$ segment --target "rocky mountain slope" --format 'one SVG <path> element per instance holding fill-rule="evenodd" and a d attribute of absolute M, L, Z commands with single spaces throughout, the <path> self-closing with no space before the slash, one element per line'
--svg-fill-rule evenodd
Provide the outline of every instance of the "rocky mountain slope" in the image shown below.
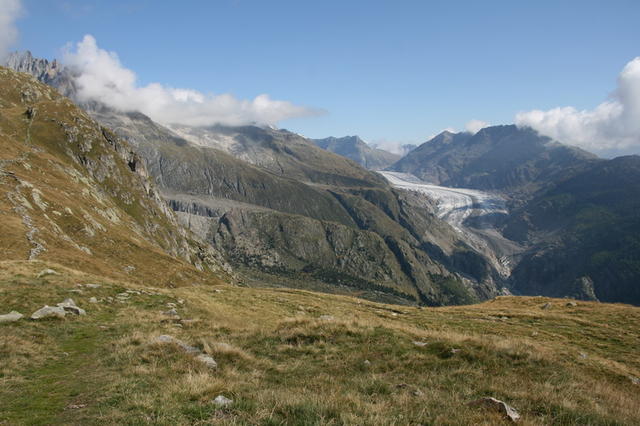
<path fill-rule="evenodd" d="M 627 156 L 599 162 L 592 167 L 558 182 L 551 188 L 539 194 L 522 207 L 514 211 L 504 229 L 504 234 L 514 240 L 529 242 L 532 246 L 514 271 L 512 279 L 516 290 L 525 294 L 564 295 L 585 299 L 596 298 L 603 301 L 632 303 L 640 306 L 640 156 Z"/>
<path fill-rule="evenodd" d="M 248 288 L 226 283 L 225 267 L 217 254 L 179 226 L 133 148 L 53 89 L 23 74 L 0 67 L 0 367 L 0 424 L 498 424 L 518 420 L 525 424 L 639 424 L 640 360 L 637 355 L 640 313 L 632 306 L 535 297 L 500 297 L 472 306 L 430 308 L 382 304 L 355 298 L 287 289 Z M 117 114 L 110 119 L 132 121 L 118 131 L 136 142 L 139 150 L 147 156 L 165 192 L 188 176 L 195 191 L 180 188 L 171 201 L 190 203 L 195 213 L 178 213 L 198 226 L 204 220 L 207 234 L 228 250 L 238 249 L 241 254 L 292 256 L 284 265 L 300 264 L 298 273 L 328 284 L 350 279 L 350 289 L 360 283 L 390 298 L 422 291 L 428 303 L 468 302 L 483 281 L 464 277 L 487 273 L 481 257 L 458 241 L 448 226 L 432 214 L 432 201 L 416 192 L 396 192 L 375 178 L 352 186 L 299 181 L 246 163 L 223 152 L 192 145 L 138 114 Z M 550 197 L 532 205 L 540 207 L 524 213 L 538 229 L 554 232 L 545 215 L 550 207 L 564 213 L 569 221 L 588 215 L 601 222 L 603 205 L 636 227 L 637 197 L 624 200 L 616 190 L 637 181 L 638 159 L 633 156 L 601 164 L 582 179 L 564 181 Z M 331 221 L 274 209 L 256 186 L 270 175 L 275 188 L 287 182 L 310 200 L 320 200 L 306 188 L 312 188 L 336 204 L 318 214 L 335 215 Z M 280 198 L 277 208 L 304 209 L 303 205 Z M 375 264 L 404 287 L 390 287 Z M 583 205 L 565 194 L 582 194 Z M 424 274 L 424 281 L 401 281 Z M 287 270 L 273 275 L 288 281 Z M 587 178 L 602 184 L 583 186 Z M 335 278 L 336 271 L 352 271 Z"/>
<path fill-rule="evenodd" d="M 393 164 L 401 158 L 401 156 L 381 149 L 375 148 L 370 146 L 357 136 L 346 136 L 341 138 L 331 137 L 320 139 L 314 139 L 313 142 L 321 148 L 343 156 L 352 160 L 364 167 L 371 170 L 381 170 Z"/>
<path fill-rule="evenodd" d="M 197 269 L 210 272 L 221 272 L 225 267 L 219 254 L 179 226 L 173 214 L 150 181 L 142 160 L 126 143 L 91 119 L 87 114 L 53 89 L 22 73 L 0 67 L 0 192 L 0 211 L 2 215 L 3 231 L 0 236 L 0 245 L 4 260 L 10 259 L 49 260 L 72 266 L 84 265 L 84 269 L 91 272 L 142 280 L 153 279 L 168 285 L 183 282 Z M 148 253 L 156 254 L 151 260 Z"/>
<path fill-rule="evenodd" d="M 488 260 L 456 235 L 455 231 L 428 209 L 428 200 L 412 195 L 401 194 L 391 189 L 382 176 L 367 170 L 347 159 L 319 148 L 309 140 L 288 131 L 254 126 L 232 127 L 219 126 L 197 129 L 171 126 L 190 140 L 138 113 L 116 111 L 96 102 L 82 104 L 93 117 L 130 143 L 146 162 L 149 172 L 184 224 L 226 254 L 230 262 L 247 277 L 247 283 L 291 286 L 354 294 L 373 299 L 406 303 L 446 304 L 467 303 L 497 294 L 502 286 L 502 279 Z M 226 152 L 219 149 L 221 139 L 228 142 Z"/>
<path fill-rule="evenodd" d="M 459 239 L 446 224 L 422 208 L 417 209 L 408 200 L 401 200 L 379 175 L 367 171 L 348 160 L 315 147 L 310 141 L 288 132 L 251 126 L 224 130 L 242 140 L 245 147 L 236 157 L 207 146 L 196 145 L 172 136 L 169 131 L 140 114 L 102 113 L 93 115 L 130 139 L 146 159 L 165 195 L 186 224 L 228 255 L 231 261 L 257 284 L 284 285 L 360 294 L 364 297 L 402 303 L 424 303 L 435 304 L 472 301 L 494 295 L 500 283 L 489 262 Z M 247 152 L 259 152 L 253 165 L 243 161 Z M 148 138 L 139 138 L 140 133 L 155 135 Z M 470 268 L 468 264 L 479 263 L 484 266 Z"/>
<path fill-rule="evenodd" d="M 486 242 L 493 243 L 496 235 L 520 248 L 512 252 L 510 283 L 512 291 L 520 294 L 562 296 L 639 304 L 640 250 L 636 236 L 639 232 L 640 211 L 636 200 L 640 199 L 637 155 L 609 160 L 599 159 L 588 153 L 550 140 L 529 129 L 512 126 L 496 126 L 483 129 L 475 135 L 464 133 L 453 134 L 445 132 L 417 148 L 390 168 L 409 171 L 425 179 L 453 187 L 447 190 L 456 192 L 458 187 L 480 188 L 496 191 L 506 198 L 509 213 L 483 224 L 472 218 L 466 218 L 463 224 L 475 233 L 481 231 Z M 495 252 L 500 255 L 501 244 Z M 486 239 L 488 229 L 492 234 Z"/>
<path fill-rule="evenodd" d="M 597 160 L 596 156 L 580 149 L 561 144 L 541 135 L 529 128 L 519 128 L 513 125 L 486 127 L 475 134 L 467 133 L 451 133 L 446 131 L 419 146 L 393 165 L 387 170 L 410 173 L 429 183 L 445 186 L 491 190 L 499 190 L 517 197 L 525 197 L 575 169 L 579 169 Z"/>

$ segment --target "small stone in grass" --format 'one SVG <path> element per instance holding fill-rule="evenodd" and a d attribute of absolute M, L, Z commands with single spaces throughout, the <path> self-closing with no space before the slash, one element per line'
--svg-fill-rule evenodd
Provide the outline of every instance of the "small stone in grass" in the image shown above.
<path fill-rule="evenodd" d="M 233 404 L 233 400 L 229 399 L 222 395 L 219 395 L 211 402 L 218 407 L 222 408 L 231 406 Z"/>
<path fill-rule="evenodd" d="M 43 270 L 37 274 L 37 278 L 41 278 L 50 275 L 60 275 L 59 273 L 52 269 L 45 269 Z"/>
<path fill-rule="evenodd" d="M 499 411 L 505 417 L 513 422 L 517 422 L 520 418 L 520 415 L 515 409 L 504 402 L 492 397 L 484 397 L 470 402 L 469 401 L 468 405 L 473 406 L 483 406 L 483 407 Z"/>

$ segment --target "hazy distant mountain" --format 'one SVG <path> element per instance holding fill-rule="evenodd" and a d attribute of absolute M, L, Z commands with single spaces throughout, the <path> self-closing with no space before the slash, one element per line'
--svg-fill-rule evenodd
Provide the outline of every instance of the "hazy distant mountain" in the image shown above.
<path fill-rule="evenodd" d="M 348 158 L 356 162 L 366 168 L 372 170 L 381 170 L 391 165 L 401 158 L 401 156 L 381 149 L 375 148 L 370 146 L 357 136 L 346 136 L 341 138 L 331 137 L 320 139 L 313 139 L 314 143 L 321 148 Z"/>
<path fill-rule="evenodd" d="M 404 156 L 418 147 L 418 145 L 412 144 L 405 144 L 401 145 L 402 152 L 402 156 Z"/>
<path fill-rule="evenodd" d="M 514 125 L 486 127 L 475 134 L 443 132 L 415 149 L 389 168 L 389 170 L 410 173 L 426 181 L 439 185 L 482 189 L 501 190 L 511 193 L 531 193 L 545 184 L 566 174 L 568 170 L 582 167 L 598 159 L 595 155 L 580 149 L 561 144 L 541 135 L 529 128 L 520 128 Z"/>

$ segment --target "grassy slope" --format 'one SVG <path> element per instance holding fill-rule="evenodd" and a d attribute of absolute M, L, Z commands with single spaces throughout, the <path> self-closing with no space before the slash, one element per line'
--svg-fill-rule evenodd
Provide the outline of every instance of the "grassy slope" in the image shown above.
<path fill-rule="evenodd" d="M 31 237 L 45 248 L 37 257 L 94 273 L 133 280 L 152 281 L 161 286 L 188 282 L 203 275 L 185 260 L 187 244 L 198 244 L 185 237 L 145 189 L 145 180 L 130 171 L 126 163 L 107 141 L 101 128 L 67 99 L 24 74 L 0 68 L 0 212 L 0 244 L 1 260 L 27 259 L 34 244 L 28 241 L 30 229 L 27 220 L 35 231 Z M 136 267 L 132 273 L 125 272 L 127 266 Z M 169 253 L 183 255 L 181 260 Z"/>
<path fill-rule="evenodd" d="M 7 261 L 0 263 L 0 306 L 7 311 L 14 309 L 28 315 L 46 303 L 54 304 L 71 295 L 88 312 L 87 316 L 36 322 L 24 319 L 17 323 L 0 325 L 0 424 L 35 424 L 206 424 L 217 421 L 223 424 L 489 424 L 501 422 L 500 416 L 465 404 L 474 398 L 491 395 L 506 401 L 521 411 L 524 424 L 638 424 L 640 393 L 628 376 L 640 376 L 637 342 L 640 335 L 640 309 L 628 306 L 579 302 L 577 307 L 565 306 L 567 300 L 505 297 L 474 306 L 421 309 L 383 305 L 351 298 L 291 290 L 253 289 L 197 282 L 191 286 L 172 289 L 154 289 L 123 302 L 89 304 L 89 297 L 105 298 L 129 289 L 145 289 L 133 283 L 109 280 L 44 262 Z M 210 353 L 220 365 L 211 372 L 175 347 L 152 344 L 152 338 L 161 334 L 171 334 Z M 161 314 L 168 302 L 177 303 L 181 317 L 200 320 L 178 328 Z M 236 400 L 232 408 L 218 410 L 210 401 L 221 393 Z M 103 287 L 70 294 L 78 283 L 101 283 Z M 62 274 L 38 279 L 37 272 L 50 266 Z M 412 344 L 415 340 L 429 342 L 424 348 Z M 73 404 L 87 404 L 81 409 L 66 408 Z M 546 302 L 552 302 L 551 310 L 540 308 Z"/>

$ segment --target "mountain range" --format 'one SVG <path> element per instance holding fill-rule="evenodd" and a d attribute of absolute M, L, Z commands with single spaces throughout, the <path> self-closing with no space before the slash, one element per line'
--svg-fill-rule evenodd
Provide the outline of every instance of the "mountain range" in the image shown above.
<path fill-rule="evenodd" d="M 412 183 L 426 192 L 396 188 L 385 179 L 403 172 L 374 173 L 291 132 L 254 126 L 192 130 L 232 141 L 234 152 L 192 142 L 138 112 L 116 111 L 96 102 L 78 104 L 28 74 L 0 67 L 0 359 L 0 424 L 499 424 L 519 420 L 526 424 L 638 424 L 640 362 L 637 353 L 640 313 L 633 306 L 535 297 L 495 297 L 508 282 L 472 235 L 499 231 L 527 250 L 511 275 L 523 274 L 533 293 L 577 294 L 586 298 L 630 298 L 637 250 L 638 157 L 590 161 L 559 180 L 534 185 L 540 189 L 509 200 L 506 194 L 428 185 L 413 176 Z M 73 75 L 44 61 L 31 69 L 43 79 L 54 78 L 73 97 Z M 299 287 L 355 295 L 397 304 L 284 288 L 259 287 Z M 485 303 L 424 309 L 422 305 L 463 304 L 485 299 Z M 602 276 L 610 277 L 612 294 L 602 287 Z M 508 214 L 500 211 L 515 199 Z"/>
<path fill-rule="evenodd" d="M 463 187 L 495 192 L 507 197 L 509 214 L 491 224 L 503 237 L 520 245 L 509 279 L 509 288 L 517 294 L 543 295 L 640 304 L 640 244 L 639 210 L 640 156 L 629 156 L 606 160 L 578 148 L 565 145 L 540 135 L 531 129 L 512 126 L 486 127 L 475 134 L 444 132 L 416 148 L 388 169 L 412 174 L 428 182 L 449 187 Z"/>
<path fill-rule="evenodd" d="M 347 159 L 317 147 L 311 140 L 287 131 L 255 126 L 194 128 L 183 126 L 162 126 L 141 113 L 117 111 L 97 102 L 78 102 L 93 118 L 129 143 L 144 160 L 150 175 L 183 224 L 222 253 L 249 285 L 281 285 L 360 295 L 371 299 L 408 303 L 444 304 L 467 303 L 491 297 L 502 290 L 501 279 L 486 257 L 472 248 L 446 223 L 425 208 L 430 202 L 423 197 L 394 190 L 383 177 Z M 17 64 L 20 71 L 38 70 L 34 77 L 42 79 L 43 75 L 60 74 L 58 81 L 69 81 L 67 95 L 74 99 L 73 72 L 50 63 L 43 68 L 29 66 L 30 55 L 22 55 L 20 60 L 14 55 L 8 64 Z"/>
<path fill-rule="evenodd" d="M 435 305 L 469 303 L 507 293 L 561 296 L 640 304 L 638 293 L 638 191 L 638 156 L 606 160 L 517 126 L 492 126 L 473 134 L 444 132 L 412 150 L 401 158 L 370 147 L 357 137 L 310 139 L 285 130 L 256 125 L 195 127 L 175 124 L 162 125 L 137 111 L 118 111 L 96 101 L 82 102 L 76 98 L 74 70 L 24 53 L 10 55 L 7 65 L 54 87 L 74 101 L 114 139 L 128 144 L 161 196 L 174 212 L 167 212 L 197 241 L 206 242 L 221 271 L 228 263 L 246 286 L 284 286 L 350 294 L 386 302 Z M 465 232 L 441 215 L 442 201 L 420 192 L 393 187 L 375 168 L 414 175 L 420 182 L 447 188 L 465 188 L 497 194 L 505 200 L 507 214 L 464 217 Z M 508 256 L 507 273 L 498 262 Z M 473 200 L 459 209 L 474 209 Z"/>

